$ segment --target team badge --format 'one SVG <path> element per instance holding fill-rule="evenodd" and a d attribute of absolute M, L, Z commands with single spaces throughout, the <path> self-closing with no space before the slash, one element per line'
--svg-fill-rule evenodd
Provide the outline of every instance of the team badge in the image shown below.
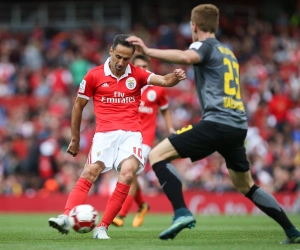
<path fill-rule="evenodd" d="M 100 157 L 101 153 L 101 151 L 99 151 L 96 153 L 97 157 Z"/>
<path fill-rule="evenodd" d="M 126 82 L 126 86 L 129 90 L 133 90 L 136 86 L 136 80 L 132 77 L 128 77 L 130 78 L 127 78 Z"/>
<path fill-rule="evenodd" d="M 85 92 L 86 82 L 87 81 L 83 80 L 82 81 L 80 84 L 78 92 L 83 93 Z"/>
<path fill-rule="evenodd" d="M 149 90 L 147 94 L 147 99 L 152 102 L 155 101 L 155 100 L 157 96 L 156 92 L 153 90 Z"/>

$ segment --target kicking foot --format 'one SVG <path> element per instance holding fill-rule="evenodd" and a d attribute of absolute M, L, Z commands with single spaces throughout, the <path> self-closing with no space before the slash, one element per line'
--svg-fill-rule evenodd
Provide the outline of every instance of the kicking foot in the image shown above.
<path fill-rule="evenodd" d="M 61 215 L 60 215 L 56 218 L 50 218 L 48 221 L 50 226 L 53 228 L 57 229 L 60 233 L 64 234 L 68 234 L 70 230 L 70 224 L 69 226 L 68 216 L 63 214 Z"/>

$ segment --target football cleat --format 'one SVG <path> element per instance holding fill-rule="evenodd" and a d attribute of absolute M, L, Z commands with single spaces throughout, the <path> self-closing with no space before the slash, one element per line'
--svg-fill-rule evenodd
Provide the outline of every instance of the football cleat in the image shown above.
<path fill-rule="evenodd" d="M 53 228 L 57 229 L 60 233 L 64 234 L 68 234 L 70 230 L 70 224 L 69 226 L 68 216 L 63 214 L 61 215 L 60 215 L 56 218 L 50 218 L 48 221 L 50 226 Z"/>
<path fill-rule="evenodd" d="M 103 226 L 99 226 L 101 227 L 98 227 L 94 229 L 93 238 L 98 239 L 110 239 L 110 237 L 108 237 L 107 233 L 107 229 Z"/>
<path fill-rule="evenodd" d="M 185 228 L 187 228 L 191 229 L 195 227 L 196 220 L 195 219 L 193 216 L 189 215 L 190 216 L 181 216 L 174 220 L 170 227 L 164 231 L 159 235 L 159 238 L 163 240 L 174 239 L 177 234 L 182 230 Z"/>
<path fill-rule="evenodd" d="M 282 242 L 279 243 L 281 244 L 300 244 L 300 237 L 294 236 L 296 237 L 288 237 Z"/>
<path fill-rule="evenodd" d="M 137 227 L 141 226 L 144 220 L 145 215 L 146 215 L 150 208 L 149 204 L 148 204 L 144 202 L 140 207 L 137 214 L 136 215 L 133 220 L 132 225 L 133 227 Z"/>
<path fill-rule="evenodd" d="M 119 216 L 117 216 L 117 218 L 116 216 L 112 222 L 112 224 L 118 227 L 122 227 L 124 223 L 124 218 Z"/>

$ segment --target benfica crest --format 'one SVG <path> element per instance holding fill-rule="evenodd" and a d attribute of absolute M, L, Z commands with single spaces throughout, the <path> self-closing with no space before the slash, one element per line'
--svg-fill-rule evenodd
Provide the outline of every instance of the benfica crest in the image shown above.
<path fill-rule="evenodd" d="M 129 90 L 133 90 L 136 86 L 136 81 L 133 77 L 129 77 L 126 81 L 126 86 Z"/>

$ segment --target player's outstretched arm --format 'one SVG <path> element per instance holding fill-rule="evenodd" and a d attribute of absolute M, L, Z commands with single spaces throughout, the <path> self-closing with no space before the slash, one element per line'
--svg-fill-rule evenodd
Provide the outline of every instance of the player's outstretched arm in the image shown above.
<path fill-rule="evenodd" d="M 180 69 L 176 69 L 173 73 L 168 74 L 164 76 L 158 75 L 153 75 L 150 79 L 149 84 L 152 85 L 164 87 L 172 87 L 178 84 L 180 81 L 185 79 L 186 78 L 186 74 L 184 70 Z"/>
<path fill-rule="evenodd" d="M 149 48 L 144 44 L 143 40 L 135 36 L 130 36 L 127 40 L 137 47 L 138 50 L 142 53 L 150 57 L 156 58 L 162 60 L 173 63 L 178 64 L 190 65 L 199 63 L 200 61 L 200 57 L 196 51 L 192 50 L 184 50 L 186 51 L 172 49 L 168 49 L 164 50 L 160 49 Z"/>
<path fill-rule="evenodd" d="M 71 141 L 68 147 L 67 152 L 73 156 L 74 157 L 78 154 L 79 150 L 80 136 L 80 126 L 82 117 L 82 113 L 84 108 L 88 102 L 88 100 L 80 97 L 77 97 L 74 104 L 72 111 L 71 126 Z"/>

